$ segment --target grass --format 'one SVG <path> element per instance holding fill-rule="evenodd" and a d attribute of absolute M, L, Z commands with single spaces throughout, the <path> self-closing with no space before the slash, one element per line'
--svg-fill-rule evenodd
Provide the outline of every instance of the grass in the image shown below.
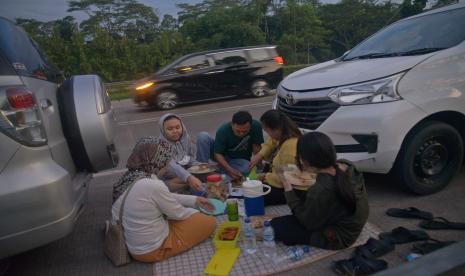
<path fill-rule="evenodd" d="M 126 99 L 131 97 L 131 86 L 133 83 L 133 81 L 126 81 L 124 82 L 110 83 L 106 83 L 106 85 L 110 99 L 113 101 L 114 100 L 121 100 Z M 310 65 L 289 65 L 283 67 L 284 71 L 284 76 L 286 76 L 296 71 L 306 67 Z"/>

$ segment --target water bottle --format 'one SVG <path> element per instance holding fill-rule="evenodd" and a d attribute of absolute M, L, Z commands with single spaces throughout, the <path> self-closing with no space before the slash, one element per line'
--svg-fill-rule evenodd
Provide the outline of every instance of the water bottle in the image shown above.
<path fill-rule="evenodd" d="M 269 220 L 266 220 L 264 224 L 263 236 L 264 254 L 267 257 L 273 260 L 276 256 L 276 246 L 274 238 L 274 233 L 273 229 Z"/>
<path fill-rule="evenodd" d="M 301 247 L 290 247 L 286 254 L 276 259 L 275 263 L 279 263 L 284 262 L 289 260 L 292 261 L 298 261 L 302 259 L 303 255 L 309 252 L 310 251 L 310 247 L 309 246 L 305 246 Z"/>
<path fill-rule="evenodd" d="M 245 245 L 245 251 L 249 254 L 255 254 L 255 253 L 257 249 L 255 236 L 255 232 L 253 226 L 249 217 L 244 218 L 244 224 L 243 228 Z"/>

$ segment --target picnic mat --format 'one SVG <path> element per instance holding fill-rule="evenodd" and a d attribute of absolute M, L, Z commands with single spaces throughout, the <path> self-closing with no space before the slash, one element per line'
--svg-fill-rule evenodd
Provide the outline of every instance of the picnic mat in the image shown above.
<path fill-rule="evenodd" d="M 231 276 L 236 275 L 266 275 L 285 271 L 306 265 L 339 252 L 311 247 L 310 252 L 303 257 L 300 261 L 286 261 L 276 265 L 263 255 L 263 243 L 257 240 L 257 252 L 253 255 L 249 255 L 243 250 L 244 246 L 242 238 L 238 243 L 241 249 L 241 253 L 230 273 Z M 154 276 L 160 276 L 171 275 L 175 276 L 182 275 L 204 275 L 203 271 L 215 252 L 215 247 L 212 238 L 209 239 L 196 246 L 187 252 L 158 263 L 154 263 Z M 378 228 L 367 222 L 358 240 L 351 246 L 353 247 L 365 243 L 369 237 L 376 237 L 380 232 Z M 266 207 L 266 214 L 286 215 L 291 213 L 287 205 L 274 206 Z M 277 244 L 277 252 L 278 256 L 285 255 L 289 247 L 279 242 Z M 222 222 L 227 220 L 227 215 L 217 216 L 217 226 Z"/>

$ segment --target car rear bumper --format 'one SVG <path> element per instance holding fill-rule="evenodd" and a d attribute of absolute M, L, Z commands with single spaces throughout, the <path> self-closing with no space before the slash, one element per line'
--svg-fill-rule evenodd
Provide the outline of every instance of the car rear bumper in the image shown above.
<path fill-rule="evenodd" d="M 47 158 L 48 147 L 41 149 L 22 148 L 0 175 L 0 211 L 1 215 L 0 226 L 0 258 L 11 256 L 26 251 L 62 238 L 71 232 L 79 215 L 82 211 L 87 197 L 87 193 L 91 175 L 86 173 L 79 173 L 73 176 L 54 162 L 51 158 Z M 24 159 L 25 155 L 29 157 Z"/>

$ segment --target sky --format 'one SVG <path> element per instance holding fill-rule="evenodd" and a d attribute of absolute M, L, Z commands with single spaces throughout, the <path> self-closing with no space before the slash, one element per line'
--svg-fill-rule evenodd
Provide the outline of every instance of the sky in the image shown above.
<path fill-rule="evenodd" d="M 40 21 L 49 21 L 62 18 L 68 15 L 73 15 L 79 22 L 87 17 L 87 15 L 81 12 L 77 12 L 69 13 L 66 11 L 68 8 L 67 0 L 0 0 L 0 16 L 13 20 L 18 17 L 23 18 L 31 18 Z M 154 8 L 158 16 L 162 18 L 164 14 L 169 14 L 176 15 L 177 12 L 176 3 L 185 3 L 194 4 L 202 2 L 202 0 L 137 0 L 146 5 Z"/>

